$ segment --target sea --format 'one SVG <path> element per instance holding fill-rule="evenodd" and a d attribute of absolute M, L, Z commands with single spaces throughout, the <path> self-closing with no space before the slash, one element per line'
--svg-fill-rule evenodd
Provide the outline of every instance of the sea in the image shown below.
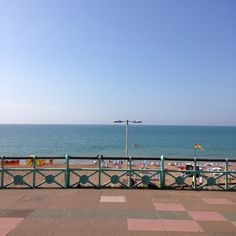
<path fill-rule="evenodd" d="M 104 156 L 125 156 L 126 130 L 125 125 L 119 125 L 115 124 L 113 125 L 0 125 L 0 155 L 9 156 L 27 156 L 31 155 L 44 156 L 64 156 L 68 154 L 72 156 L 96 156 L 100 154 Z M 236 158 L 236 127 L 222 126 L 172 126 L 150 125 L 138 125 L 129 125 L 128 129 L 129 133 L 128 145 L 129 149 L 129 156 L 138 157 L 145 157 L 149 156 L 158 157 L 162 155 L 169 157 L 195 157 L 194 143 L 201 144 L 203 150 L 196 149 L 196 157 L 229 158 Z"/>

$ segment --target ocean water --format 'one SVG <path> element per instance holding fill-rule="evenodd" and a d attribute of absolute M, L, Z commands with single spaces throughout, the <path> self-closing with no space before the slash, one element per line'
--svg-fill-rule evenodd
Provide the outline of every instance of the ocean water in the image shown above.
<path fill-rule="evenodd" d="M 79 156 L 85 156 L 102 154 L 105 156 L 124 156 L 125 152 L 125 125 L 117 125 L 112 125 L 0 125 L 0 155 L 11 156 L 27 156 L 32 154 L 40 156 L 63 156 L 67 154 Z M 200 143 L 205 150 L 197 150 L 197 157 L 221 157 L 236 158 L 236 127 L 191 126 L 169 126 L 147 125 L 129 125 L 129 155 L 134 156 L 157 156 L 164 155 L 170 157 L 194 157 L 194 151 L 193 144 Z"/>

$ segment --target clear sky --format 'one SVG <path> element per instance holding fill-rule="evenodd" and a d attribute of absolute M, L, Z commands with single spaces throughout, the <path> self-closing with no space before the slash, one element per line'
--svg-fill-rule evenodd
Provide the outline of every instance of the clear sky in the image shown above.
<path fill-rule="evenodd" d="M 113 119 L 141 119 L 146 124 L 195 125 L 236 125 L 236 0 L 230 0 L 118 0 L 40 0 L 36 1 L 26 0 L 0 0 L 0 123 L 57 123 L 80 124 L 110 124 Z"/>

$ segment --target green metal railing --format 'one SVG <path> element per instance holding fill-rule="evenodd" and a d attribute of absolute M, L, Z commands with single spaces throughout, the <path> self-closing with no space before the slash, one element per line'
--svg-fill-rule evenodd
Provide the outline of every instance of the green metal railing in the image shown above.
<path fill-rule="evenodd" d="M 116 187 L 133 189 L 134 188 L 174 189 L 189 189 L 193 190 L 214 189 L 229 191 L 234 191 L 236 188 L 236 159 L 216 159 L 184 158 L 152 157 L 105 157 L 101 155 L 90 157 L 74 157 L 67 155 L 64 157 L 39 157 L 35 156 L 25 157 L 1 157 L 0 178 L 0 189 L 13 188 L 80 188 L 84 187 L 97 188 Z M 44 161 L 53 160 L 54 164 L 50 164 L 42 165 L 38 164 L 39 159 Z M 19 165 L 11 165 L 11 160 L 20 160 Z M 31 165 L 25 165 L 26 160 L 30 160 Z"/>

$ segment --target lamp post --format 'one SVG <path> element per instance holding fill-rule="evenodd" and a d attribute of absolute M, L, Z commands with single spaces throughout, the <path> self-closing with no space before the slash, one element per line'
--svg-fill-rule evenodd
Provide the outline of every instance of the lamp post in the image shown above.
<path fill-rule="evenodd" d="M 142 123 L 142 121 L 140 120 L 114 120 L 113 123 L 125 123 L 126 125 L 126 143 L 125 154 L 127 158 L 128 156 L 128 127 L 129 123 Z"/>

